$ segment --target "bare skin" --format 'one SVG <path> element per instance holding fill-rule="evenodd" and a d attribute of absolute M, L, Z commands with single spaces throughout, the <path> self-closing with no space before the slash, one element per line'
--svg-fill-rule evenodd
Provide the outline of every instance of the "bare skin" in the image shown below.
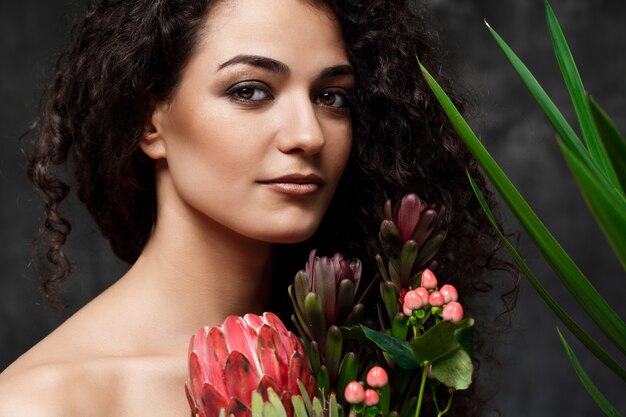
<path fill-rule="evenodd" d="M 190 413 L 183 389 L 187 376 L 187 347 L 190 336 L 202 326 L 220 324 L 229 314 L 262 313 L 269 295 L 273 244 L 303 241 L 315 231 L 331 199 L 348 157 L 351 144 L 351 121 L 343 101 L 354 86 L 339 27 L 328 13 L 298 0 L 238 0 L 217 5 L 208 18 L 200 47 L 182 73 L 182 81 L 172 100 L 156 105 L 151 124 L 141 142 L 142 151 L 155 160 L 158 208 L 156 226 L 140 258 L 125 275 L 0 374 L 0 416 L 81 417 L 114 416 L 186 417 Z M 259 55 L 285 65 L 287 72 L 243 62 L 218 68 L 234 56 Z M 323 184 L 299 186 L 285 181 L 268 185 L 265 180 L 293 173 L 318 175 Z M 343 69 L 325 77 L 329 69 Z"/>

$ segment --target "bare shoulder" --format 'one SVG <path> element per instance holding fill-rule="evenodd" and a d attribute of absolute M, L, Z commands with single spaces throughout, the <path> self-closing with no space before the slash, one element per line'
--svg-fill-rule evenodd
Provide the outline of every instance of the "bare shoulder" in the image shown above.
<path fill-rule="evenodd" d="M 77 382 L 82 379 L 74 367 L 63 364 L 45 364 L 21 369 L 0 374 L 0 417 L 8 417 L 17 415 L 47 417 L 76 416 L 80 415 L 82 401 L 71 387 L 76 387 Z"/>
<path fill-rule="evenodd" d="M 184 393 L 184 372 L 179 372 L 186 367 L 178 359 L 159 357 L 96 357 L 57 363 L 48 363 L 27 367 L 22 366 L 18 369 L 0 374 L 0 417 L 28 416 L 47 417 L 121 417 L 142 415 L 154 405 L 151 416 L 188 416 L 188 409 Z"/>

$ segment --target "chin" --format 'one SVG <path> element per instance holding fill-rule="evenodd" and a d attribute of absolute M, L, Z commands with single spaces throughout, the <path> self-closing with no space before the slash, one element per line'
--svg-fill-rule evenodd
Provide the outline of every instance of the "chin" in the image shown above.
<path fill-rule="evenodd" d="M 264 240 L 272 243 L 283 244 L 293 244 L 302 242 L 310 238 L 316 231 L 319 225 L 319 221 L 309 225 L 304 225 L 300 222 L 290 227 L 283 225 L 271 231 L 271 234 L 265 236 Z"/>

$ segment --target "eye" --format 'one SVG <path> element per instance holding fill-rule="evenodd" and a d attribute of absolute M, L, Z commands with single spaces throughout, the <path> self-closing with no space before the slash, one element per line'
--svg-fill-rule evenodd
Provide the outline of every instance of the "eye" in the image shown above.
<path fill-rule="evenodd" d="M 255 83 L 254 84 L 246 83 L 239 83 L 228 90 L 226 94 L 232 99 L 241 102 L 250 103 L 266 101 L 272 98 L 266 86 Z"/>
<path fill-rule="evenodd" d="M 346 109 L 351 105 L 350 95 L 346 91 L 342 90 L 327 90 L 322 92 L 315 98 L 314 102 L 317 104 L 334 109 Z"/>

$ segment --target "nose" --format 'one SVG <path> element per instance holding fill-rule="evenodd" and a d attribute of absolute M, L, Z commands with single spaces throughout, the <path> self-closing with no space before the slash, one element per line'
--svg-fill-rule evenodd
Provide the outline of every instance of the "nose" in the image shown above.
<path fill-rule="evenodd" d="M 282 121 L 277 145 L 280 151 L 284 153 L 301 153 L 307 155 L 313 155 L 320 152 L 326 143 L 321 125 L 314 105 L 308 95 L 302 94 L 298 97 L 294 97 L 290 100 L 285 101 L 285 105 L 281 111 L 282 115 L 281 117 Z"/>

